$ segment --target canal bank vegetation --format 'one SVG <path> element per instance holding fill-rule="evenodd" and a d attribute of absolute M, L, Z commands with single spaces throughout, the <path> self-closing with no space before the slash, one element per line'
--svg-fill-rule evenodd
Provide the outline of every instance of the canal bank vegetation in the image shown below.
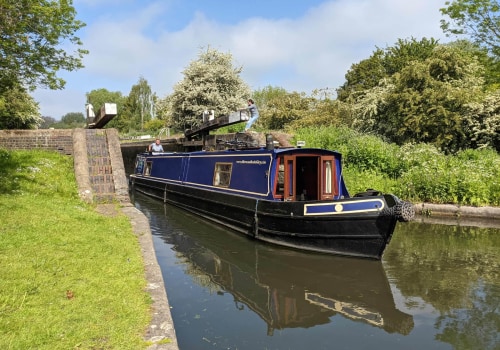
<path fill-rule="evenodd" d="M 147 347 L 142 338 L 149 322 L 151 300 L 145 289 L 144 267 L 139 245 L 127 216 L 106 217 L 97 213 L 92 205 L 85 204 L 78 198 L 72 158 L 45 151 L 6 151 L 0 149 L 0 209 L 2 216 L 0 225 L 0 349 L 137 349 Z"/>
<path fill-rule="evenodd" d="M 343 154 L 344 170 L 347 186 L 351 193 L 364 191 L 369 187 L 385 192 L 394 193 L 401 198 L 415 203 L 421 202 L 478 206 L 500 206 L 500 155 L 493 149 L 470 149 L 451 154 L 445 154 L 432 145 L 410 143 L 400 146 L 387 142 L 378 136 L 360 133 L 348 128 L 338 127 L 313 127 L 294 130 L 294 139 L 306 141 L 306 146 L 338 150 Z"/>

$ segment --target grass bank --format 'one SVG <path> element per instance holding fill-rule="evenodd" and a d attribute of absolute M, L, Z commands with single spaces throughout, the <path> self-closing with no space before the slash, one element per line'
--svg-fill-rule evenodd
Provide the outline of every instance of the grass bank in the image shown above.
<path fill-rule="evenodd" d="M 138 349 L 147 347 L 142 337 L 150 319 L 150 297 L 145 291 L 144 268 L 139 245 L 127 216 L 106 217 L 97 213 L 94 207 L 83 202 L 78 198 L 72 158 L 45 151 L 19 151 L 9 152 L 0 149 L 0 267 L 0 349 Z"/>

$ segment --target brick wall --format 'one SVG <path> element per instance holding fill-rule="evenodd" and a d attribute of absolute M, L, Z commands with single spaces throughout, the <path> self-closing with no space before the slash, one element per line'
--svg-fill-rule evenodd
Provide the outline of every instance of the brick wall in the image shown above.
<path fill-rule="evenodd" d="M 11 150 L 28 149 L 36 149 L 53 150 L 66 155 L 73 155 L 73 129 L 44 129 L 42 130 L 0 130 L 0 148 Z"/>

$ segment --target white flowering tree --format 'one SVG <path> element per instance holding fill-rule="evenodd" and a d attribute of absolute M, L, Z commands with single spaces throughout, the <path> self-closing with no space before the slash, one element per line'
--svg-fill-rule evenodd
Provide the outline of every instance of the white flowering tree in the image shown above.
<path fill-rule="evenodd" d="M 214 49 L 209 48 L 201 52 L 197 60 L 191 62 L 187 68 L 183 71 L 184 79 L 175 85 L 173 94 L 170 96 L 172 120 L 173 126 L 177 129 L 182 130 L 199 125 L 202 121 L 202 115 L 205 110 L 214 110 L 216 116 L 228 114 L 245 106 L 245 101 L 250 95 L 250 89 L 240 76 L 242 68 L 233 66 L 231 53 L 222 53 Z"/>

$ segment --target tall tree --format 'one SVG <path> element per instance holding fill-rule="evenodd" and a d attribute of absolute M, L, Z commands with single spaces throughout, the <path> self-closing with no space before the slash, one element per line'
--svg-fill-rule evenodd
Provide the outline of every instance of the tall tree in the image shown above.
<path fill-rule="evenodd" d="M 357 124 L 370 126 L 370 131 L 374 131 L 399 144 L 413 141 L 431 143 L 447 152 L 454 152 L 471 146 L 472 131 L 464 115 L 464 109 L 470 104 L 481 100 L 484 85 L 483 74 L 484 69 L 474 55 L 464 51 L 457 47 L 442 45 L 436 48 L 431 56 L 423 61 L 410 61 L 399 73 L 395 74 L 384 83 L 360 96 L 357 101 L 357 105 L 360 110 L 364 105 L 365 111 L 357 114 L 362 116 L 363 121 Z"/>
<path fill-rule="evenodd" d="M 155 114 L 155 107 L 156 95 L 152 91 L 151 87 L 145 78 L 141 77 L 137 83 L 138 84 L 133 85 L 126 101 L 126 110 L 131 114 L 137 129 L 142 130 L 144 129 L 144 124 L 153 118 Z"/>
<path fill-rule="evenodd" d="M 117 128 L 120 131 L 128 131 L 130 122 L 129 123 L 130 116 L 124 112 L 124 106 L 126 98 L 127 97 L 123 97 L 122 93 L 118 91 L 112 92 L 104 88 L 96 89 L 86 93 L 87 103 L 92 104 L 96 113 L 105 103 L 116 103 L 117 107 L 117 115 L 111 122 L 107 124 L 107 127 Z"/>
<path fill-rule="evenodd" d="M 231 53 L 222 53 L 214 49 L 209 48 L 200 53 L 198 59 L 191 62 L 187 68 L 183 71 L 184 79 L 176 84 L 171 98 L 172 104 L 172 120 L 176 128 L 180 130 L 199 125 L 202 121 L 201 116 L 205 110 L 214 110 L 216 115 L 224 115 L 246 106 L 245 102 L 250 93 L 250 89 L 239 75 L 243 71 L 241 67 L 233 67 Z"/>
<path fill-rule="evenodd" d="M 15 81 L 32 90 L 38 86 L 54 89 L 62 89 L 66 82 L 55 74 L 60 70 L 72 71 L 83 67 L 82 60 L 87 51 L 78 47 L 74 53 L 68 53 L 63 44 L 69 43 L 80 47 L 82 43 L 75 33 L 86 24 L 75 19 L 76 13 L 71 0 L 0 0 L 0 82 Z"/>
<path fill-rule="evenodd" d="M 450 20 L 441 20 L 441 27 L 446 34 L 465 35 L 471 38 L 473 41 L 486 48 L 499 59 L 500 57 L 500 2 L 497 0 L 454 0 L 445 2 L 446 7 L 440 9 L 442 14 L 448 16 Z"/>
<path fill-rule="evenodd" d="M 164 98 L 158 98 L 158 99 L 155 105 L 155 117 L 163 121 L 165 126 L 169 127 L 169 128 L 173 126 L 172 117 L 172 108 L 171 95 L 169 95 Z"/>
<path fill-rule="evenodd" d="M 393 46 L 389 46 L 383 49 L 377 47 L 373 54 L 369 58 L 351 66 L 350 70 L 345 74 L 346 81 L 337 91 L 338 99 L 342 101 L 352 100 L 359 93 L 374 88 L 380 84 L 383 79 L 390 77 L 399 71 L 411 61 L 421 61 L 431 56 L 434 49 L 438 44 L 438 40 L 423 38 L 419 40 L 412 38 L 410 39 L 399 39 Z"/>

